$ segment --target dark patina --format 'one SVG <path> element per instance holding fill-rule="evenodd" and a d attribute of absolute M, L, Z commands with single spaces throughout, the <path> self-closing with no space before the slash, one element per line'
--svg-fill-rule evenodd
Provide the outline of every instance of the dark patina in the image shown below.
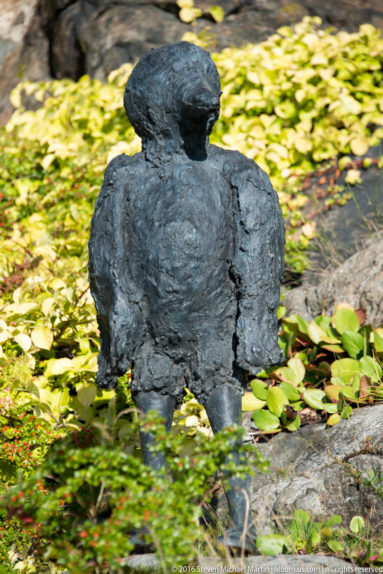
<path fill-rule="evenodd" d="M 277 305 L 283 268 L 284 226 L 277 196 L 267 175 L 253 162 L 238 152 L 225 150 L 209 144 L 209 135 L 218 116 L 221 91 L 217 69 L 207 51 L 186 42 L 179 42 L 149 52 L 135 67 L 126 86 L 124 104 L 129 119 L 142 141 L 142 151 L 132 157 L 120 155 L 108 165 L 100 195 L 96 203 L 89 245 L 90 256 L 89 265 L 91 289 L 96 305 L 101 341 L 97 381 L 100 387 L 113 387 L 117 379 L 132 367 L 132 394 L 137 407 L 146 412 L 153 408 L 164 416 L 170 429 L 174 409 L 187 387 L 205 407 L 214 432 L 241 421 L 241 400 L 247 377 L 281 361 L 282 352 L 278 345 Z M 250 480 L 233 480 L 227 495 L 233 527 L 226 536 L 226 544 L 254 551 L 254 534 L 249 526 L 248 500 Z M 163 458 L 150 452 L 151 435 L 144 432 L 141 438 L 145 462 L 158 469 L 164 464 Z"/>

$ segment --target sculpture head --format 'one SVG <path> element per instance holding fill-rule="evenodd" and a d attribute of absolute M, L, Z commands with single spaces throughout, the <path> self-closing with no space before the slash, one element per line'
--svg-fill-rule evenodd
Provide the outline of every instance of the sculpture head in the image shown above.
<path fill-rule="evenodd" d="M 178 42 L 151 51 L 142 58 L 135 67 L 127 83 L 124 96 L 124 104 L 127 115 L 137 134 L 142 138 L 144 150 L 151 155 L 168 154 L 183 148 L 189 156 L 198 155 L 204 147 L 219 113 L 221 89 L 219 76 L 215 65 L 207 51 L 187 42 Z"/>

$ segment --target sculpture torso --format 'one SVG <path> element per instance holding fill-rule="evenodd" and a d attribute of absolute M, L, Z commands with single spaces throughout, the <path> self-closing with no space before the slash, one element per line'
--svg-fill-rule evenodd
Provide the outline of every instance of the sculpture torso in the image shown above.
<path fill-rule="evenodd" d="M 147 307 L 147 319 L 154 333 L 171 336 L 175 332 L 182 345 L 183 334 L 189 340 L 197 335 L 203 321 L 207 319 L 210 324 L 218 322 L 230 306 L 235 310 L 236 306 L 234 287 L 229 275 L 229 267 L 233 252 L 233 225 L 232 192 L 217 166 L 207 159 L 200 162 L 178 157 L 159 166 L 151 166 L 137 184 L 131 178 L 129 182 L 129 220 L 127 228 L 127 239 L 134 257 L 128 257 L 128 265 L 133 279 L 143 294 Z"/>

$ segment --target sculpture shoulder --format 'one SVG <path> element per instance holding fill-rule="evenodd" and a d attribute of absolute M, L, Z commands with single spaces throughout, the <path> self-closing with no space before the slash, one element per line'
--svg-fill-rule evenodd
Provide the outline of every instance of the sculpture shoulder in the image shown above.
<path fill-rule="evenodd" d="M 211 146 L 211 156 L 214 161 L 222 166 L 222 170 L 226 179 L 229 179 L 233 186 L 238 188 L 247 182 L 251 182 L 256 187 L 260 190 L 270 193 L 273 189 L 269 177 L 264 170 L 262 170 L 258 164 L 238 151 L 228 150 L 215 146 Z"/>
<path fill-rule="evenodd" d="M 120 188 L 125 188 L 126 184 L 129 180 L 129 176 L 133 176 L 143 169 L 143 154 L 139 153 L 131 156 L 124 154 L 117 156 L 110 161 L 105 171 L 102 191 L 101 195 L 104 197 L 108 195 L 112 189 Z"/>

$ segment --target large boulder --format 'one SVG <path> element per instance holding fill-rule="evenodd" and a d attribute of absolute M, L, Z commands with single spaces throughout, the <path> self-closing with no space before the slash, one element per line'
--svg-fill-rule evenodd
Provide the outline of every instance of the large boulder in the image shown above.
<path fill-rule="evenodd" d="M 4 124 L 9 117 L 13 108 L 9 99 L 10 92 L 20 80 L 25 78 L 32 81 L 42 80 L 50 78 L 49 65 L 49 46 L 47 38 L 42 29 L 41 23 L 40 4 L 39 0 L 30 0 L 26 2 L 22 0 L 0 0 L 0 65 L 1 69 L 0 82 L 0 125 Z"/>
<path fill-rule="evenodd" d="M 281 26 L 297 22 L 305 16 L 320 15 L 325 26 L 332 25 L 349 30 L 356 30 L 361 23 L 368 22 L 383 28 L 383 10 L 376 7 L 374 0 L 366 0 L 363 4 L 356 0 L 339 0 L 336 4 L 331 0 L 323 0 L 320 4 L 315 0 L 301 0 L 297 2 L 282 0 L 221 0 L 217 3 L 223 10 L 225 16 L 223 22 L 215 22 L 208 9 L 215 3 L 208 0 L 194 0 L 194 6 L 202 11 L 202 16 L 194 21 L 192 26 L 179 18 L 180 8 L 175 0 L 71 0 L 41 0 L 42 9 L 47 21 L 47 29 L 50 45 L 52 71 L 57 78 L 70 77 L 76 80 L 82 72 L 103 79 L 109 72 L 125 62 L 133 62 L 151 48 L 182 39 L 183 34 L 191 30 L 198 33 L 208 27 L 213 50 L 233 45 L 240 46 L 249 42 L 256 43 L 266 38 Z"/>
<path fill-rule="evenodd" d="M 311 516 L 321 519 L 328 519 L 334 514 L 340 514 L 346 527 L 354 515 L 363 516 L 373 528 L 380 524 L 383 513 L 383 501 L 372 487 L 364 485 L 364 481 L 372 469 L 381 477 L 383 470 L 383 404 L 352 411 L 350 420 L 343 420 L 333 427 L 328 427 L 324 424 L 309 425 L 290 434 L 281 432 L 267 443 L 258 445 L 261 452 L 271 460 L 271 472 L 266 475 L 257 471 L 253 479 L 253 493 L 251 503 L 255 518 L 257 531 L 262 535 L 276 530 L 276 526 L 287 522 L 296 508 L 306 510 Z"/>
<path fill-rule="evenodd" d="M 368 247 L 356 253 L 332 271 L 326 273 L 320 282 L 316 285 L 306 284 L 290 291 L 282 301 L 289 311 L 300 315 L 307 320 L 311 320 L 323 311 L 327 314 L 333 314 L 338 303 L 348 303 L 356 309 L 364 309 L 366 313 L 365 322 L 370 323 L 377 327 L 383 324 L 383 299 L 382 295 L 383 275 L 383 238 L 373 243 Z"/>
<path fill-rule="evenodd" d="M 364 158 L 351 157 L 350 166 L 357 165 L 360 170 L 361 182 L 351 187 L 346 180 L 347 170 L 341 173 L 336 182 L 344 187 L 340 197 L 347 193 L 351 198 L 344 204 L 338 203 L 329 208 L 326 205 L 326 183 L 318 187 L 318 177 L 313 174 L 307 193 L 309 200 L 304 208 L 304 214 L 312 219 L 315 223 L 318 235 L 313 241 L 308 252 L 309 267 L 301 279 L 302 285 L 286 293 L 282 302 L 290 312 L 294 312 L 309 320 L 322 313 L 332 314 L 339 303 L 348 303 L 356 309 L 361 308 L 366 311 L 365 322 L 378 326 L 383 323 L 383 305 L 381 293 L 383 274 L 383 210 L 383 185 L 382 170 L 374 163 L 364 170 L 362 164 L 369 156 L 375 163 L 383 155 L 383 139 L 380 144 L 371 148 Z"/>

